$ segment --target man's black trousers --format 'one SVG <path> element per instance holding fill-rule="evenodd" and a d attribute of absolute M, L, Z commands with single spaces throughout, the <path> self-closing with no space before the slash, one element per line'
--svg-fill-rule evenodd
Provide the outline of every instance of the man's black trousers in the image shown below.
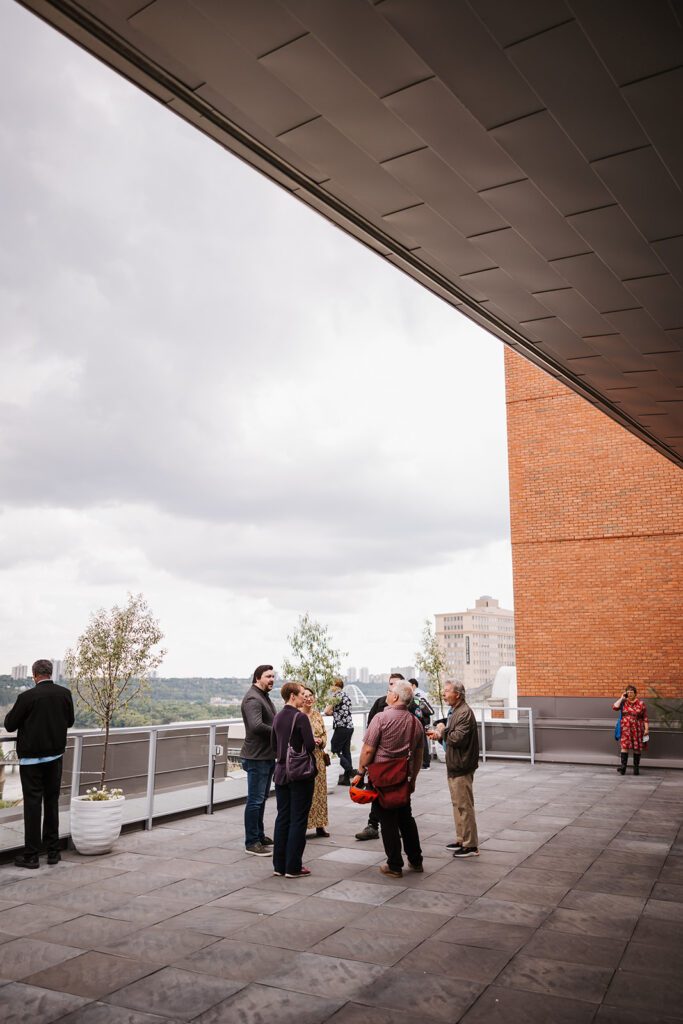
<path fill-rule="evenodd" d="M 401 807 L 388 809 L 381 806 L 378 799 L 373 804 L 373 808 L 381 826 L 381 835 L 389 867 L 393 870 L 400 870 L 403 866 L 403 860 L 401 852 L 401 841 L 409 863 L 416 867 L 421 865 L 423 859 L 417 826 L 412 814 L 410 801 Z"/>
<path fill-rule="evenodd" d="M 54 760 L 30 765 L 20 765 L 20 774 L 24 803 L 25 857 L 38 857 L 41 847 L 41 811 L 43 811 L 42 842 L 49 853 L 59 853 L 59 816 L 58 805 L 63 763 L 63 756 Z"/>

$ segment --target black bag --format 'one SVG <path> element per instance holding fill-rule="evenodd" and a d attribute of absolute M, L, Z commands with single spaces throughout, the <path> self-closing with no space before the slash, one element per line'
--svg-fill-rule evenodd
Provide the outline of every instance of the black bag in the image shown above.
<path fill-rule="evenodd" d="M 305 750 L 297 753 L 291 745 L 291 740 L 293 731 L 297 716 L 295 715 L 293 720 L 288 743 L 285 761 L 285 769 L 287 776 L 288 782 L 307 781 L 315 777 L 316 769 L 314 755 Z"/>

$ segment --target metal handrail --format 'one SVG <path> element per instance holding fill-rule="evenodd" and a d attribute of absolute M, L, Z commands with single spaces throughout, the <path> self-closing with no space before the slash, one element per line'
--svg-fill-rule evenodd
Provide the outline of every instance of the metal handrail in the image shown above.
<path fill-rule="evenodd" d="M 535 745 L 533 711 L 532 707 L 520 706 L 506 706 L 502 708 L 493 708 L 489 705 L 469 705 L 473 711 L 481 711 L 481 755 L 484 763 L 489 758 L 498 758 L 529 759 L 532 766 L 535 764 Z M 486 724 L 509 724 L 522 725 L 523 723 L 510 721 L 505 715 L 511 712 L 526 712 L 528 716 L 529 746 L 529 755 L 522 753 L 489 751 L 486 746 Z M 504 712 L 504 717 L 492 717 L 493 711 Z M 487 711 L 489 715 L 488 720 L 486 716 Z"/>

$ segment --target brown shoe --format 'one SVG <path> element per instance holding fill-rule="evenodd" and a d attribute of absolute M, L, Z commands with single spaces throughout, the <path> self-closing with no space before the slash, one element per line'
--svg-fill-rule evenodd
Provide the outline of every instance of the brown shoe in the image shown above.
<path fill-rule="evenodd" d="M 418 865 L 414 865 L 410 863 L 409 862 L 409 866 L 411 870 L 415 872 L 422 873 L 424 872 L 424 868 L 422 864 Z"/>
<path fill-rule="evenodd" d="M 397 870 L 391 869 L 388 864 L 382 864 L 380 868 L 381 873 L 390 877 L 402 878 L 403 874 L 401 869 Z"/>
<path fill-rule="evenodd" d="M 329 838 L 331 834 L 323 827 L 316 827 L 316 837 L 320 837 Z"/>

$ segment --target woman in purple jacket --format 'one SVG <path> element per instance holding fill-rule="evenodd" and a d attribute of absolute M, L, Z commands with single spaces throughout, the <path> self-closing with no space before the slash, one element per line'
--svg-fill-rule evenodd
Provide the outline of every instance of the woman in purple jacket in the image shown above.
<path fill-rule="evenodd" d="M 291 878 L 310 876 L 310 870 L 301 864 L 306 841 L 307 822 L 314 791 L 315 774 L 308 780 L 289 781 L 286 769 L 286 756 L 289 743 L 296 752 L 305 750 L 313 755 L 315 748 L 315 741 L 308 717 L 300 711 L 304 698 L 304 688 L 298 683 L 287 682 L 281 689 L 281 695 L 286 705 L 273 719 L 271 744 L 276 752 L 276 761 L 274 778 L 277 809 L 277 814 L 274 831 L 273 866 L 275 875 Z"/>

